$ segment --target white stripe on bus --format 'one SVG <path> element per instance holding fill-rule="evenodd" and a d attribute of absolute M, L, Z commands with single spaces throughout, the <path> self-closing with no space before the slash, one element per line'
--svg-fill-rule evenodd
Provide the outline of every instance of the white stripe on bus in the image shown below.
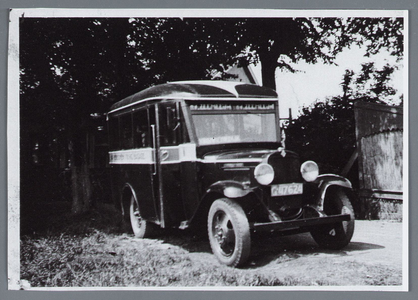
<path fill-rule="evenodd" d="M 135 149 L 125 150 L 113 151 L 109 152 L 109 164 L 154 164 L 154 155 L 153 155 L 155 150 L 152 148 L 142 148 L 140 149 Z"/>
<path fill-rule="evenodd" d="M 229 159 L 214 159 L 212 160 L 198 159 L 199 162 L 206 163 L 231 163 L 244 162 L 242 163 L 249 162 L 247 163 L 254 162 L 262 162 L 262 158 L 238 158 L 236 159 L 233 158 Z"/>
<path fill-rule="evenodd" d="M 260 163 L 263 158 L 241 158 L 219 159 L 214 158 L 208 159 L 203 159 L 197 158 L 196 151 L 196 144 L 181 144 L 177 146 L 164 146 L 160 148 L 160 164 L 172 164 L 184 162 L 199 162 L 207 164 L 222 163 L 235 163 L 239 162 L 248 163 Z M 109 164 L 151 164 L 155 163 L 154 158 L 154 149 L 150 147 L 146 148 L 113 151 L 109 152 Z"/>

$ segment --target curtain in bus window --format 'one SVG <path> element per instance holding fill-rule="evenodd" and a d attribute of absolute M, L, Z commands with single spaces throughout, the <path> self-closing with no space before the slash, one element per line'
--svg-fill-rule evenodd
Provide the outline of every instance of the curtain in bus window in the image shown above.
<path fill-rule="evenodd" d="M 133 113 L 133 144 L 134 148 L 150 147 L 150 128 L 148 120 L 148 116 L 147 109 L 142 109 Z"/>
<path fill-rule="evenodd" d="M 121 148 L 124 149 L 128 149 L 133 148 L 133 142 L 132 121 L 132 114 L 128 114 L 120 117 L 119 121 L 120 129 L 120 134 Z"/>

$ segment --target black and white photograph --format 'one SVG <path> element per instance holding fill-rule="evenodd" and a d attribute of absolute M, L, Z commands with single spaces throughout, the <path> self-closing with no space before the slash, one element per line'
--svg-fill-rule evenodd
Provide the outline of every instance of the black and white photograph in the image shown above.
<path fill-rule="evenodd" d="M 144 9 L 11 9 L 9 29 L 7 129 L 8 183 L 8 289 L 13 290 L 67 291 L 83 290 L 348 291 L 408 291 L 408 11 L 402 10 Z"/>

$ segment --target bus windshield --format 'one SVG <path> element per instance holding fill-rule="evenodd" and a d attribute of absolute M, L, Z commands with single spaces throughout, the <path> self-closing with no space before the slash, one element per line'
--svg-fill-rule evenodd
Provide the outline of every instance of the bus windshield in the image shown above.
<path fill-rule="evenodd" d="M 276 113 L 263 113 L 257 112 L 235 113 L 225 112 L 223 113 L 205 113 L 193 114 L 193 121 L 195 126 L 198 142 L 201 145 L 223 144 L 228 143 L 267 142 L 277 142 L 277 130 Z"/>

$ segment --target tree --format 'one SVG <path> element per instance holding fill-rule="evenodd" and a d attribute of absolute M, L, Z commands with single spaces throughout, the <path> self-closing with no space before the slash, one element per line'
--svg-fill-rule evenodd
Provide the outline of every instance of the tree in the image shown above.
<path fill-rule="evenodd" d="M 357 45 L 366 47 L 366 52 L 365 56 L 370 56 L 379 53 L 382 49 L 386 49 L 390 51 L 390 55 L 395 56 L 400 60 L 403 60 L 404 46 L 404 36 L 403 32 L 404 28 L 404 18 L 400 17 L 393 18 L 387 17 L 377 17 L 375 18 L 348 18 L 347 23 L 345 36 L 349 44 L 355 43 Z"/>
<path fill-rule="evenodd" d="M 326 173 L 330 172 L 335 173 L 339 173 L 351 155 L 355 148 L 355 140 L 354 115 L 352 98 L 335 97 L 322 102 L 317 102 L 307 108 L 303 108 L 302 113 L 298 118 L 291 121 L 286 129 L 287 138 L 286 143 L 288 149 L 298 152 L 303 160 L 315 160 L 320 166 L 321 172 Z"/>
<path fill-rule="evenodd" d="M 246 57 L 249 62 L 261 63 L 261 67 L 263 86 L 276 89 L 275 72 L 277 68 L 285 69 L 295 73 L 295 68 L 294 64 L 301 60 L 311 63 L 316 63 L 321 60 L 326 63 L 331 63 L 337 53 L 342 50 L 345 44 L 338 33 L 342 27 L 341 19 L 337 18 L 278 18 L 258 19 L 246 19 L 240 26 L 240 42 L 244 50 L 253 54 Z"/>
<path fill-rule="evenodd" d="M 87 161 L 88 145 L 86 138 L 92 124 L 91 115 L 99 115 L 107 111 L 111 103 L 136 91 L 135 85 L 140 77 L 146 78 L 146 70 L 136 63 L 134 52 L 127 46 L 127 37 L 131 27 L 127 19 L 21 19 L 21 32 L 21 120 L 22 136 L 22 149 L 30 149 L 30 135 L 34 132 L 45 137 L 48 144 L 52 140 L 62 140 L 68 148 L 70 160 L 72 195 L 72 212 L 79 213 L 89 209 L 92 192 L 92 184 Z M 27 157 L 23 161 L 23 166 L 29 165 Z"/>
<path fill-rule="evenodd" d="M 177 79 L 196 79 L 209 78 L 211 70 L 223 71 L 229 66 L 242 61 L 261 64 L 263 85 L 275 89 L 275 72 L 278 67 L 294 72 L 293 64 L 302 59 L 313 64 L 321 60 L 330 63 L 338 52 L 346 45 L 338 33 L 343 26 L 341 19 L 337 18 L 243 18 L 201 19 L 187 18 L 183 19 L 171 18 L 168 19 L 136 19 L 130 20 L 136 29 L 131 36 L 132 44 L 143 61 L 158 74 L 156 80 L 163 81 Z"/>
<path fill-rule="evenodd" d="M 343 94 L 344 95 L 327 99 L 323 102 L 317 101 L 309 107 L 303 108 L 300 116 L 296 119 L 290 121 L 286 130 L 287 134 L 287 144 L 288 148 L 300 153 L 302 158 L 306 160 L 311 159 L 319 163 L 321 167 L 321 172 L 328 173 L 326 172 L 340 173 L 352 154 L 356 146 L 354 111 L 354 101 L 360 101 L 390 104 L 396 102 L 393 98 L 396 91 L 389 83 L 392 73 L 396 69 L 387 65 L 378 70 L 373 63 L 366 63 L 362 65 L 362 70 L 357 74 L 351 70 L 346 70 L 341 83 Z"/>
<path fill-rule="evenodd" d="M 241 62 L 261 64 L 263 86 L 276 89 L 275 71 L 279 68 L 294 72 L 297 68 L 296 63 L 301 60 L 311 63 L 323 62 L 332 63 L 338 53 L 353 44 L 366 46 L 366 55 L 372 55 L 384 48 L 391 50 L 391 54 L 401 58 L 403 49 L 403 18 L 379 18 L 237 18 L 199 19 L 195 18 L 139 19 L 132 19 L 131 22 L 135 29 L 131 37 L 132 44 L 148 67 L 157 70 L 155 80 L 160 83 L 169 80 L 209 78 L 211 68 L 223 72 L 228 66 Z"/>
<path fill-rule="evenodd" d="M 402 94 L 399 100 L 394 98 L 396 91 L 390 84 L 391 78 L 397 66 L 386 64 L 380 69 L 372 62 L 363 64 L 361 71 L 357 74 L 351 70 L 346 70 L 342 80 L 342 96 L 327 99 L 323 102 L 317 102 L 307 108 L 303 108 L 300 117 L 290 121 L 287 130 L 288 135 L 287 142 L 288 147 L 295 150 L 301 154 L 303 158 L 315 160 L 321 164 L 324 172 L 340 172 L 350 157 L 355 147 L 355 128 L 353 102 L 358 100 L 377 103 L 394 104 L 402 102 Z M 346 18 L 340 23 L 341 27 L 340 38 L 342 45 L 347 46 L 354 44 L 365 47 L 365 56 L 373 56 L 383 49 L 389 50 L 391 56 L 396 56 L 399 63 L 403 58 L 403 18 Z"/>
<path fill-rule="evenodd" d="M 151 73 L 154 84 L 178 80 L 211 79 L 213 68 L 223 72 L 223 66 L 231 65 L 236 61 L 235 58 L 242 50 L 234 46 L 234 42 L 237 38 L 236 34 L 229 26 L 235 26 L 227 19 L 191 19 L 169 18 L 158 19 L 152 18 L 131 19 L 133 31 L 129 38 L 131 46 L 137 54 L 137 60 L 144 64 Z"/>

